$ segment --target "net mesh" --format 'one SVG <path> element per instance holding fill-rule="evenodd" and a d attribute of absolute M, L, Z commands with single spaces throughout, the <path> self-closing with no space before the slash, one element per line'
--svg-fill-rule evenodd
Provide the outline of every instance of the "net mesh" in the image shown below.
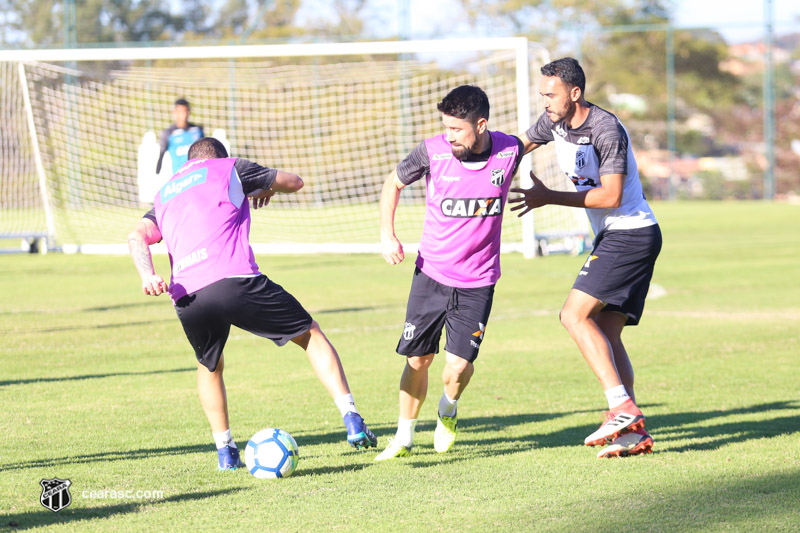
<path fill-rule="evenodd" d="M 484 88 L 491 103 L 490 129 L 518 133 L 515 53 L 511 51 L 443 53 L 429 59 L 412 54 L 379 57 L 347 56 L 321 58 L 135 61 L 122 63 L 78 62 L 67 65 L 29 63 L 24 66 L 36 132 L 27 131 L 15 90 L 3 91 L 3 112 L 16 127 L 1 133 L 4 146 L 18 146 L 3 157 L 16 159 L 15 167 L 3 165 L 3 231 L 18 228 L 41 229 L 35 173 L 29 160 L 31 132 L 38 136 L 58 241 L 82 245 L 125 243 L 125 236 L 152 202 L 142 202 L 143 180 L 157 180 L 154 161 L 141 159 L 141 149 L 158 151 L 154 138 L 173 121 L 171 114 L 175 98 L 186 98 L 192 104 L 190 121 L 203 126 L 206 133 L 225 139 L 231 154 L 301 175 L 307 185 L 297 194 L 276 196 L 268 209 L 256 213 L 250 234 L 252 243 L 377 243 L 379 224 L 378 203 L 383 180 L 417 143 L 442 131 L 436 104 L 456 85 L 471 83 Z M 404 189 L 395 221 L 399 239 L 410 244 L 418 242 L 424 217 L 424 183 L 420 182 Z M 556 236 L 588 232 L 584 216 L 577 210 L 549 206 L 536 212 L 536 234 Z M 534 152 L 534 170 L 547 184 L 564 190 L 570 184 L 557 168 L 552 149 L 545 147 Z M 531 49 L 531 83 L 532 121 L 541 112 L 537 90 L 538 66 L 547 61 L 546 51 L 534 45 Z M 518 218 L 507 213 L 503 237 L 504 243 L 521 243 L 522 226 Z M 5 84 L 14 87 L 14 69 L 2 63 Z"/>
<path fill-rule="evenodd" d="M 19 69 L 16 64 L 0 61 L 0 121 L 3 125 L 0 130 L 0 237 L 43 235 L 47 233 L 47 225 L 41 196 L 38 189 L 38 182 L 31 143 L 31 133 L 28 127 L 20 81 Z"/>

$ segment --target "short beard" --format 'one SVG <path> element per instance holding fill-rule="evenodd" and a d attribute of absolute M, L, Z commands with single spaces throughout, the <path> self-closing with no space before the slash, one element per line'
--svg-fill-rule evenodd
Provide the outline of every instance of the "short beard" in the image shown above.
<path fill-rule="evenodd" d="M 467 160 L 472 154 L 472 150 L 467 147 L 461 147 L 457 148 L 453 146 L 450 147 L 455 158 L 462 162 Z"/>

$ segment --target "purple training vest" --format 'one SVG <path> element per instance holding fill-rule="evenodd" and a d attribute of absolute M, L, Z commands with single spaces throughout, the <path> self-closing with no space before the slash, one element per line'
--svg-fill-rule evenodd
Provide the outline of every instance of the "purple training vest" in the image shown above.
<path fill-rule="evenodd" d="M 174 302 L 225 277 L 260 274 L 249 241 L 250 217 L 249 205 L 246 198 L 237 206 L 232 200 L 231 191 L 242 187 L 234 167 L 236 158 L 202 160 L 198 159 L 189 161 L 163 186 L 154 199 L 154 205 L 157 222 L 168 251 L 172 270 L 169 292 Z"/>

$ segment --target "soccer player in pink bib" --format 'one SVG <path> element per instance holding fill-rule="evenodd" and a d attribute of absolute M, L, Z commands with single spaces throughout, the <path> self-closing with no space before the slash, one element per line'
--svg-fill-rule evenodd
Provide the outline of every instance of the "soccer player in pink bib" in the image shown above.
<path fill-rule="evenodd" d="M 404 456 L 411 452 L 416 422 L 428 389 L 428 369 L 438 351 L 442 328 L 446 326 L 445 363 L 443 374 L 444 390 L 439 402 L 434 447 L 438 453 L 449 452 L 457 436 L 457 403 L 474 372 L 474 365 L 488 322 L 495 285 L 500 276 L 500 243 L 502 218 L 508 192 L 523 151 L 521 139 L 488 129 L 489 101 L 484 91 L 477 87 L 467 85 L 454 88 L 438 105 L 445 132 L 422 142 L 401 162 L 384 182 L 381 199 L 381 229 L 382 255 L 389 264 L 398 264 L 404 260 L 403 248 L 394 231 L 394 217 L 402 188 L 424 177 L 426 185 L 426 215 L 408 302 L 404 328 L 396 351 L 407 358 L 400 382 L 398 430 L 376 461 L 382 461 Z"/>
<path fill-rule="evenodd" d="M 575 191 L 555 191 L 548 188 L 531 173 L 534 185 L 531 189 L 512 189 L 523 195 L 510 200 L 521 216 L 534 208 L 549 204 L 585 208 L 595 234 L 594 248 L 580 271 L 559 317 L 603 387 L 609 407 L 605 420 L 598 430 L 585 438 L 584 445 L 610 444 L 598 453 L 598 458 L 650 453 L 653 439 L 645 429 L 645 417 L 635 402 L 633 368 L 621 337 L 623 327 L 637 325 L 641 317 L 657 257 L 662 245 L 662 236 L 657 220 L 643 193 L 629 135 L 615 115 L 584 100 L 585 74 L 575 58 L 563 58 L 542 66 L 540 88 L 546 110 L 523 136 L 526 153 L 550 142 L 554 142 L 559 165 L 575 186 Z"/>
<path fill-rule="evenodd" d="M 157 296 L 167 291 L 198 361 L 197 378 L 200 402 L 211 426 L 221 471 L 244 466 L 230 430 L 226 392 L 223 377 L 223 350 L 232 325 L 266 338 L 281 346 L 291 341 L 305 350 L 314 371 L 335 402 L 343 417 L 349 443 L 356 448 L 377 446 L 377 439 L 367 427 L 355 406 L 338 354 L 316 322 L 293 296 L 260 272 L 249 244 L 250 214 L 248 197 L 252 198 L 254 208 L 264 207 L 276 192 L 291 193 L 303 187 L 303 180 L 294 174 L 264 167 L 242 158 L 229 158 L 225 147 L 215 138 L 202 138 L 189 148 L 189 159 L 155 196 L 153 208 L 129 235 L 129 249 L 141 278 L 143 294 Z M 164 239 L 172 268 L 170 286 L 155 272 L 149 246 Z"/>

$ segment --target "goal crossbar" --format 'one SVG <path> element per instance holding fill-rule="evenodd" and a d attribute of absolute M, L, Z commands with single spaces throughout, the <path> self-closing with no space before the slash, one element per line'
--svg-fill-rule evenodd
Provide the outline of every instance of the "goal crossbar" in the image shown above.
<path fill-rule="evenodd" d="M 19 62 L 122 61 L 170 59 L 206 59 L 300 57 L 352 55 L 379 55 L 436 52 L 459 52 L 465 50 L 517 50 L 527 56 L 528 40 L 523 37 L 500 38 L 360 42 L 328 43 L 243 45 L 164 47 L 146 47 L 4 50 L 0 61 Z"/>

